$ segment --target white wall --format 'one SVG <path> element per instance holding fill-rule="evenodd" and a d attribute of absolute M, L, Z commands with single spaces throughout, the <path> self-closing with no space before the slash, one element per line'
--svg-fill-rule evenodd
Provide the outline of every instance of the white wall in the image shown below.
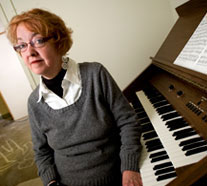
<path fill-rule="evenodd" d="M 5 29 L 3 24 L 0 18 L 0 33 L 1 35 L 4 31 L 5 33 Z"/>
<path fill-rule="evenodd" d="M 59 15 L 63 18 L 67 25 L 71 27 L 74 31 L 73 35 L 74 45 L 69 53 L 70 57 L 80 62 L 87 61 L 96 61 L 100 62 L 106 66 L 121 88 L 122 90 L 151 63 L 150 56 L 154 56 L 163 42 L 169 32 L 175 21 L 172 11 L 172 0 L 101 0 L 16 0 L 0 0 L 0 4 L 3 11 L 0 10 L 0 17 L 4 17 L 4 23 L 17 13 L 28 10 L 35 7 L 44 8 L 53 12 Z M 23 76 L 24 80 L 18 78 L 21 76 L 17 73 L 17 69 L 21 69 L 21 65 L 13 52 L 12 54 L 13 57 L 11 65 L 13 70 L 12 73 L 17 83 L 24 83 L 20 87 L 27 87 L 28 85 L 27 79 Z M 11 55 L 10 49 L 5 48 L 0 51 L 6 61 L 8 61 L 7 56 Z M 5 69 L 8 66 L 7 63 L 0 62 L 1 64 L 1 69 Z M 22 104 L 24 108 L 28 95 L 25 94 Z M 21 97 L 22 93 L 16 93 L 16 88 L 13 93 L 19 97 Z M 4 85 L 7 86 L 7 78 L 4 77 Z M 9 85 L 6 89 L 5 94 L 9 92 Z M 13 105 L 15 97 L 14 97 L 10 101 Z M 30 83 L 34 84 L 30 76 Z M 11 79 L 10 72 L 8 79 Z M 18 110 L 19 110 L 19 107 L 14 107 Z M 30 92 L 30 88 L 26 88 Z"/>
<path fill-rule="evenodd" d="M 170 4 L 172 11 L 175 22 L 178 18 L 178 15 L 175 9 L 177 7 L 187 2 L 188 1 L 190 0 L 167 0 L 171 3 Z"/>
<path fill-rule="evenodd" d="M 104 64 L 111 73 L 122 89 L 128 85 L 140 72 L 148 66 L 150 62 L 149 57 L 154 55 L 163 41 L 170 29 L 173 23 L 173 19 L 168 1 L 164 0 L 83 0 L 35 0 L 31 1 L 25 0 L 12 0 L 13 4 L 17 13 L 36 7 L 45 8 L 61 16 L 65 21 L 74 31 L 73 37 L 74 41 L 74 44 L 70 52 L 70 56 L 79 62 L 88 61 L 98 61 Z M 10 15 L 15 11 L 9 9 L 7 12 L 9 20 L 12 16 Z M 2 0 L 2 5 L 7 8 L 11 6 L 6 5 L 6 0 Z"/>
<path fill-rule="evenodd" d="M 0 58 L 1 56 L 0 65 L 0 89 L 3 96 L 6 101 L 7 104 L 12 115 L 15 120 L 19 119 L 27 115 L 27 99 L 32 90 L 30 86 L 29 82 L 22 68 L 22 67 L 18 61 L 17 55 L 11 47 L 5 35 L 5 34 L 1 35 L 0 36 Z"/>

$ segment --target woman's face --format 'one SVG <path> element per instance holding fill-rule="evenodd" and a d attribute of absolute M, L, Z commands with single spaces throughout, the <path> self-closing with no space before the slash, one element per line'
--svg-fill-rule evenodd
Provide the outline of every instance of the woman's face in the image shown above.
<path fill-rule="evenodd" d="M 28 68 L 34 73 L 42 76 L 48 79 L 52 79 L 53 78 L 57 75 L 61 68 L 62 59 L 55 48 L 54 44 L 50 42 L 50 40 L 46 42 L 44 46 L 39 48 L 36 48 L 27 43 L 34 41 L 39 38 L 40 40 L 42 37 L 40 34 L 32 32 L 26 28 L 24 24 L 22 23 L 18 25 L 17 30 L 17 45 L 24 43 L 28 44 L 26 50 L 22 52 L 20 52 L 20 54 Z"/>

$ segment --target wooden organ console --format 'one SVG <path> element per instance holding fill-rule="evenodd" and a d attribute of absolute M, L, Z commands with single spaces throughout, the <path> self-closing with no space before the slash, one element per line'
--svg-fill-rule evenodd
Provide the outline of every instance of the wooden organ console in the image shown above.
<path fill-rule="evenodd" d="M 151 65 L 140 74 L 123 92 L 136 111 L 142 126 L 142 139 L 143 149 L 140 162 L 140 171 L 144 186 L 159 185 L 157 186 L 167 185 L 172 186 L 203 185 L 207 185 L 207 75 L 176 65 L 173 63 L 182 50 L 193 33 L 207 12 L 207 0 L 191 0 L 176 9 L 179 18 L 170 32 L 168 36 L 157 53 L 152 59 Z"/>

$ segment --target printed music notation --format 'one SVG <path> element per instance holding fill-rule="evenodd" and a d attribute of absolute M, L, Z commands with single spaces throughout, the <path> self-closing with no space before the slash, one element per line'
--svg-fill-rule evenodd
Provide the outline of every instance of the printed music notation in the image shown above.
<path fill-rule="evenodd" d="M 207 74 L 207 13 L 203 18 L 191 37 L 183 49 L 174 62 L 174 64 L 193 70 L 204 74 Z"/>

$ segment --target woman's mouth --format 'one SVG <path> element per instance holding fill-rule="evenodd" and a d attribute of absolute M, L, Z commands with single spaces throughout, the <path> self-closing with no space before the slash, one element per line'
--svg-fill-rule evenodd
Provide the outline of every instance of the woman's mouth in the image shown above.
<path fill-rule="evenodd" d="M 34 60 L 30 62 L 30 64 L 34 64 L 42 62 L 44 60 Z"/>

